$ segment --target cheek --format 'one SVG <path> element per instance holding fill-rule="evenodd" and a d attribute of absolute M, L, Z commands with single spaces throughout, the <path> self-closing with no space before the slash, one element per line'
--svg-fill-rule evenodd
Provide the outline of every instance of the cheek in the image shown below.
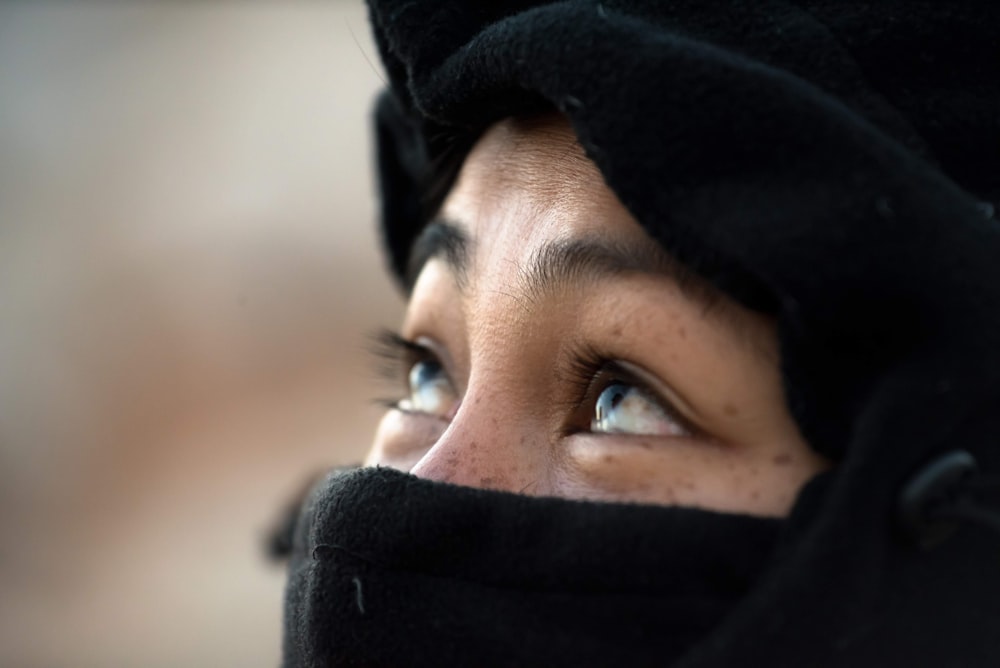
<path fill-rule="evenodd" d="M 610 501 L 680 505 L 765 516 L 783 516 L 788 513 L 801 486 L 820 469 L 801 457 L 791 461 L 783 458 L 777 464 L 770 455 L 686 438 L 655 438 L 604 436 L 581 434 L 566 439 L 565 457 L 557 486 L 559 495 Z"/>
<path fill-rule="evenodd" d="M 431 417 L 410 415 L 397 410 L 390 410 L 383 417 L 379 423 L 373 444 L 365 460 L 365 465 L 370 466 L 376 465 L 389 467 L 404 471 L 410 471 L 440 437 L 447 425 L 442 421 Z"/>
<path fill-rule="evenodd" d="M 612 435 L 578 434 L 566 439 L 565 458 L 561 468 L 565 475 L 563 481 L 574 495 L 613 501 L 634 501 L 648 503 L 702 505 L 697 503 L 712 487 L 713 471 L 721 467 L 718 458 L 704 451 L 708 446 L 692 439 L 672 438 L 667 441 L 663 439 Z"/>

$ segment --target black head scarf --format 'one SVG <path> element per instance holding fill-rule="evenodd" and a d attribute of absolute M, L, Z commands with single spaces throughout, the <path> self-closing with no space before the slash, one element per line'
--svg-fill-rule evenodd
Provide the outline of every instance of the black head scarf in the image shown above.
<path fill-rule="evenodd" d="M 410 245 L 440 201 L 466 152 L 490 123 L 554 106 L 568 117 L 585 151 L 635 218 L 676 259 L 743 304 L 776 317 L 788 407 L 811 446 L 836 465 L 806 486 L 788 520 L 777 523 L 688 509 L 616 508 L 468 490 L 373 470 L 332 477 L 316 488 L 299 521 L 286 608 L 286 665 L 409 665 L 952 666 L 1000 666 L 1000 245 L 994 207 L 1000 195 L 1000 3 L 824 0 L 736 2 L 681 0 L 487 2 L 370 0 L 372 24 L 391 82 L 376 111 L 384 232 L 392 269 L 401 277 Z M 749 546 L 740 560 L 718 557 L 726 534 Z M 681 569 L 699 583 L 693 592 L 658 571 L 656 566 Z M 481 560 L 493 547 L 504 563 Z M 601 536 L 618 541 L 623 549 L 608 549 Z"/>

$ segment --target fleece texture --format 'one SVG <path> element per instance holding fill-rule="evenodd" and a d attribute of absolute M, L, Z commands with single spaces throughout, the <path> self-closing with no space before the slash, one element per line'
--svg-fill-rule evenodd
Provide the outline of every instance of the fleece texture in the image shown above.
<path fill-rule="evenodd" d="M 291 564 L 288 607 L 297 612 L 286 620 L 285 661 L 290 666 L 421 666 L 535 667 L 604 665 L 659 666 L 681 654 L 718 623 L 750 588 L 771 556 L 784 523 L 779 520 L 666 507 L 584 502 L 526 496 L 435 483 L 390 469 L 365 468 L 332 474 L 318 485 L 298 522 Z"/>
<path fill-rule="evenodd" d="M 855 0 L 743 1 L 693 0 L 436 1 L 370 0 L 371 20 L 390 82 L 376 109 L 383 231 L 392 269 L 402 277 L 410 244 L 438 206 L 466 152 L 489 125 L 501 118 L 555 107 L 569 118 L 587 154 L 634 217 L 676 259 L 740 302 L 776 318 L 788 407 L 811 446 L 834 461 L 835 469 L 810 485 L 789 518 L 779 552 L 719 621 L 679 655 L 659 664 L 692 668 L 715 666 L 1000 666 L 1000 535 L 978 526 L 965 526 L 929 548 L 901 531 L 899 503 L 904 487 L 938 456 L 959 449 L 969 452 L 985 475 L 1000 476 L 1000 227 L 993 213 L 1000 194 L 1000 4 L 993 1 Z M 288 665 L 325 665 L 341 618 L 321 612 L 328 597 L 354 595 L 347 586 L 325 588 L 295 572 L 288 588 Z M 397 659 L 427 635 L 444 644 L 454 634 L 447 597 L 423 608 L 408 603 L 397 634 L 363 636 Z M 517 653 L 523 629 L 497 640 L 512 654 L 508 662 L 477 661 L 475 643 L 442 665 L 534 665 Z M 297 563 L 319 571 L 350 556 L 304 556 Z M 660 647 L 640 633 L 647 655 L 617 665 L 652 665 Z M 595 652 L 592 660 L 547 665 L 616 665 Z M 312 503 L 337 508 L 336 494 L 329 490 Z M 311 532 L 336 520 L 310 518 Z M 487 497 L 499 505 L 525 503 L 505 497 Z M 508 609 L 481 624 L 504 623 Z M 560 619 L 546 617 L 550 629 L 560 629 Z"/>

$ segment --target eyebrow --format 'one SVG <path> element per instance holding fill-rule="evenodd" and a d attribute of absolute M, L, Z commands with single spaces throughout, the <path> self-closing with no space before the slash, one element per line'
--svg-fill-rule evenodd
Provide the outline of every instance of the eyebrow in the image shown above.
<path fill-rule="evenodd" d="M 471 242 L 459 225 L 442 219 L 435 219 L 428 223 L 414 241 L 407 264 L 405 282 L 407 293 L 411 292 L 424 266 L 433 259 L 443 259 L 454 275 L 460 288 L 464 290 L 466 284 Z"/>
<path fill-rule="evenodd" d="M 632 273 L 642 273 L 661 276 L 673 280 L 685 295 L 702 305 L 708 312 L 720 303 L 720 294 L 715 287 L 670 256 L 656 242 L 625 242 L 614 240 L 587 238 L 550 242 L 535 251 L 526 263 L 518 268 L 522 290 L 529 299 L 537 300 L 570 286 L 577 286 L 582 283 Z M 436 218 L 428 224 L 415 240 L 408 263 L 405 280 L 407 291 L 411 292 L 423 267 L 433 259 L 442 259 L 455 278 L 460 291 L 467 290 L 469 264 L 474 251 L 474 244 L 459 223 Z"/>

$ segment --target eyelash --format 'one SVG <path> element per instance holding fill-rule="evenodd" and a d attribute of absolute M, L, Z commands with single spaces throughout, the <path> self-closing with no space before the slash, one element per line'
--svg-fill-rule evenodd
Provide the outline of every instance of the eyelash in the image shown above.
<path fill-rule="evenodd" d="M 589 424 L 589 419 L 583 419 L 582 414 L 594 404 L 602 391 L 614 383 L 622 383 L 635 387 L 657 402 L 670 418 L 675 420 L 691 434 L 702 435 L 702 431 L 642 379 L 616 361 L 605 356 L 591 346 L 577 346 L 569 351 L 570 365 L 565 380 L 570 386 L 570 395 L 573 399 L 564 403 L 562 407 L 574 414 L 576 424 Z M 370 349 L 378 376 L 390 382 L 397 383 L 404 382 L 410 369 L 416 364 L 423 361 L 441 362 L 435 353 L 426 346 L 406 338 L 391 330 L 384 329 L 373 335 Z M 376 402 L 388 408 L 400 410 L 401 397 L 376 399 Z M 580 427 L 568 430 L 568 434 L 585 430 Z"/>
<path fill-rule="evenodd" d="M 433 352 L 424 345 L 406 338 L 391 330 L 383 329 L 372 335 L 369 348 L 377 377 L 386 381 L 398 384 L 405 380 L 410 369 L 418 362 L 437 359 Z M 403 398 L 397 397 L 375 399 L 376 403 L 387 408 L 398 409 Z"/>

